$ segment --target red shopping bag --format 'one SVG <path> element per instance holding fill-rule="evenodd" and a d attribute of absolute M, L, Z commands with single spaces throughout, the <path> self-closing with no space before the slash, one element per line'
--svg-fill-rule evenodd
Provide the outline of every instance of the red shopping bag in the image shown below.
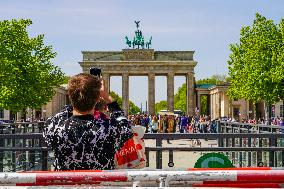
<path fill-rule="evenodd" d="M 133 137 L 127 141 L 124 145 L 115 155 L 115 165 L 116 169 L 121 169 L 140 168 L 144 168 L 146 164 L 145 148 L 145 144 L 143 138 L 145 131 L 145 127 L 139 126 L 132 126 L 131 128 L 134 135 L 134 137 Z"/>

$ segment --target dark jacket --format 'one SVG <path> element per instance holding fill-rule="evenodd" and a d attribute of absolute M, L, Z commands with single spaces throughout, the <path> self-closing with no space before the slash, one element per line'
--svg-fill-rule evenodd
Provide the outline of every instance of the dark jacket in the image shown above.
<path fill-rule="evenodd" d="M 110 118 L 105 120 L 101 119 L 95 119 L 93 115 L 73 116 L 69 117 L 66 109 L 46 121 L 43 135 L 44 135 L 46 141 L 54 152 L 55 156 L 55 170 L 95 170 L 114 169 L 114 154 L 122 147 L 125 142 L 133 136 L 131 129 L 127 122 L 117 118 L 123 116 L 122 112 L 116 111 L 116 113 L 111 115 Z"/>

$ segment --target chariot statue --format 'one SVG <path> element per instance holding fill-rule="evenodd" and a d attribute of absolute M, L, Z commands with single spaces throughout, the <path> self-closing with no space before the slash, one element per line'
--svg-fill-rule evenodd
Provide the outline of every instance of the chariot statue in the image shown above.
<path fill-rule="evenodd" d="M 126 44 L 130 49 L 132 45 L 133 50 L 134 49 L 136 48 L 139 49 L 141 48 L 144 49 L 146 44 L 146 48 L 149 49 L 151 44 L 152 39 L 152 35 L 148 42 L 145 42 L 144 37 L 141 30 L 139 30 L 139 25 L 140 21 L 134 21 L 136 25 L 137 30 L 135 31 L 135 35 L 132 41 L 129 40 L 128 36 L 125 37 L 126 41 Z"/>

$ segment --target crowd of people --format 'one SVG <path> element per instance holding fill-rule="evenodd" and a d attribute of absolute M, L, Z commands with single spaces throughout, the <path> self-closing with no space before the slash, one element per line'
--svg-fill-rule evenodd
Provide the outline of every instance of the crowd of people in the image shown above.
<path fill-rule="evenodd" d="M 210 116 L 204 115 L 199 116 L 177 115 L 156 115 L 139 114 L 135 115 L 129 115 L 128 117 L 130 125 L 141 125 L 145 127 L 147 133 L 217 133 L 217 129 L 216 120 L 211 120 Z M 284 126 L 284 118 L 276 117 L 269 120 L 262 118 L 257 119 L 259 120 L 253 119 L 244 119 L 244 118 L 239 121 L 240 123 L 259 124 L 269 125 Z M 221 121 L 238 122 L 233 118 L 227 118 L 220 119 Z"/>
<path fill-rule="evenodd" d="M 284 118 L 281 118 L 277 116 L 278 117 L 271 118 L 270 120 L 262 118 L 256 119 L 258 120 L 254 119 L 241 119 L 241 123 L 245 123 L 258 124 L 273 125 L 280 126 L 284 126 Z"/>
<path fill-rule="evenodd" d="M 211 120 L 210 116 L 206 116 L 202 115 L 203 116 L 171 115 L 149 115 L 146 114 L 142 115 L 129 115 L 128 118 L 131 126 L 132 125 L 141 125 L 145 127 L 147 133 L 216 133 L 216 124 L 215 120 Z"/>

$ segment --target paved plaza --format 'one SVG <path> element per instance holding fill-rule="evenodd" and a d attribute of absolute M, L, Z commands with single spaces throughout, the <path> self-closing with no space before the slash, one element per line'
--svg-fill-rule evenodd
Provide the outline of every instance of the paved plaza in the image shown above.
<path fill-rule="evenodd" d="M 166 169 L 176 169 L 193 168 L 195 163 L 203 154 L 204 154 L 208 152 L 182 152 L 174 151 L 173 159 L 174 161 L 174 167 L 172 168 L 168 167 L 169 159 L 169 153 L 170 152 L 166 151 L 162 154 L 163 159 L 162 162 L 162 166 L 163 170 Z M 169 145 L 166 140 L 163 141 L 162 146 L 165 147 L 200 147 L 200 145 L 196 145 L 196 140 L 187 139 L 183 139 L 181 140 L 170 140 L 171 145 L 170 143 Z M 156 168 L 156 152 L 150 152 L 149 157 L 149 168 L 154 169 Z M 201 147 L 216 147 L 217 145 L 217 140 L 207 140 L 209 141 L 204 140 L 200 140 L 201 143 Z M 154 147 L 157 145 L 156 144 L 155 140 L 146 139 L 145 142 L 146 147 Z"/>

